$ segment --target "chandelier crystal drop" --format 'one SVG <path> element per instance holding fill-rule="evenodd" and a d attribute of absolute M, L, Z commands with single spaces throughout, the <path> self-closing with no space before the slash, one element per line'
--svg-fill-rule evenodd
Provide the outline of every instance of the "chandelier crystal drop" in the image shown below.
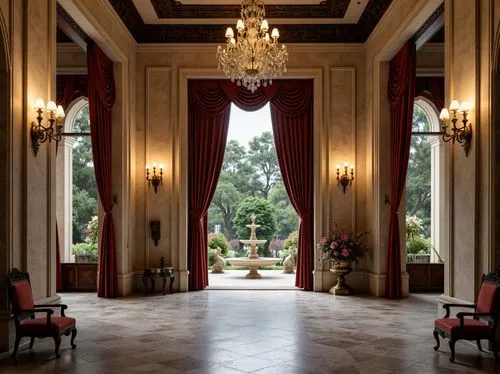
<path fill-rule="evenodd" d="M 217 52 L 218 69 L 223 70 L 232 82 L 236 81 L 238 86 L 242 85 L 252 92 L 256 91 L 261 85 L 266 86 L 272 83 L 272 79 L 286 71 L 286 63 L 288 59 L 288 54 L 286 46 L 278 43 L 279 33 L 278 29 L 274 27 L 270 36 L 268 23 L 265 19 L 265 8 L 262 0 L 244 0 L 241 4 L 241 18 L 236 23 L 237 36 L 229 26 L 226 31 L 226 47 L 218 46 Z"/>

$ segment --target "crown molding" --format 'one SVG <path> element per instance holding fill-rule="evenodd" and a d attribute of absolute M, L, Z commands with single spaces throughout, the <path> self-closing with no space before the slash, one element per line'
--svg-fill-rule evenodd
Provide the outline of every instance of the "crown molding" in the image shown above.
<path fill-rule="evenodd" d="M 212 43 L 151 43 L 149 44 L 138 44 L 137 49 L 137 53 L 177 53 L 181 52 L 202 53 L 208 53 L 215 52 L 220 44 Z M 357 53 L 364 52 L 365 47 L 364 44 L 352 43 L 298 43 L 294 44 L 287 44 L 287 48 L 289 52 L 348 52 Z"/>

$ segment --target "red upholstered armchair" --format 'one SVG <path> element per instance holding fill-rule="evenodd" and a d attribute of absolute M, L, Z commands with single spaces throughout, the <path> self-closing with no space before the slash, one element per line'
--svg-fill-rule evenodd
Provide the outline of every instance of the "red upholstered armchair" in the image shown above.
<path fill-rule="evenodd" d="M 433 349 L 437 351 L 440 346 L 439 335 L 448 338 L 451 352 L 450 362 L 454 362 L 455 356 L 455 345 L 456 341 L 461 339 L 468 340 L 476 340 L 479 351 L 482 351 L 481 342 L 482 339 L 488 340 L 491 344 L 492 349 L 497 363 L 500 363 L 496 339 L 497 329 L 500 322 L 500 270 L 483 276 L 477 302 L 476 304 L 444 304 L 443 307 L 446 311 L 445 318 L 435 319 L 435 328 L 433 334 L 436 340 L 437 344 Z M 461 312 L 457 313 L 456 318 L 449 318 L 451 307 L 468 308 L 473 308 L 475 312 Z"/>
<path fill-rule="evenodd" d="M 60 358 L 59 349 L 62 335 L 71 336 L 71 345 L 73 349 L 77 346 L 73 343 L 77 333 L 75 319 L 66 317 L 64 312 L 67 306 L 63 304 L 35 305 L 33 299 L 29 277 L 29 274 L 14 268 L 7 277 L 7 281 L 10 305 L 14 317 L 16 332 L 15 345 L 13 355 L 15 357 L 22 337 L 31 337 L 29 348 L 31 349 L 36 338 L 52 337 L 55 342 L 55 352 L 56 358 Z M 53 316 L 54 312 L 52 308 L 59 308 L 61 316 Z M 45 313 L 44 317 L 36 317 L 35 313 Z"/>

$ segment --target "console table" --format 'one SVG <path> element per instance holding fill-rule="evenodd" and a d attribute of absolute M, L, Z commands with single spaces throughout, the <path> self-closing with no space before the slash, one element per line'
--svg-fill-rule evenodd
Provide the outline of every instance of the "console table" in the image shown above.
<path fill-rule="evenodd" d="M 162 290 L 164 296 L 167 292 L 167 279 L 170 279 L 169 288 L 169 292 L 173 294 L 173 284 L 175 280 L 175 272 L 173 267 L 166 267 L 162 268 L 146 268 L 144 271 L 142 280 L 144 285 L 146 294 L 155 292 L 155 279 L 157 278 L 162 279 Z M 149 288 L 149 283 L 151 284 L 151 288 Z"/>

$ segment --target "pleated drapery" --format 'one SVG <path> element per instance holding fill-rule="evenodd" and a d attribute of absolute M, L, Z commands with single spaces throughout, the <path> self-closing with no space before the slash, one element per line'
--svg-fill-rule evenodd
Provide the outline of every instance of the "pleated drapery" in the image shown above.
<path fill-rule="evenodd" d="M 189 106 L 188 125 L 189 140 L 188 145 L 188 207 L 189 211 L 188 228 L 188 247 L 189 287 L 191 291 L 200 290 L 208 286 L 208 278 L 207 239 L 208 234 L 207 221 L 207 212 L 216 189 L 223 161 L 230 117 L 230 100 L 221 88 L 218 81 L 188 81 Z"/>
<path fill-rule="evenodd" d="M 216 80 L 189 81 L 188 91 L 189 101 L 189 195 L 188 259 L 190 275 L 189 290 L 199 290 L 205 288 L 208 284 L 207 247 L 207 212 L 217 185 L 223 160 L 229 122 L 229 114 L 231 101 L 243 110 L 254 111 L 264 107 L 270 100 L 275 144 L 284 184 L 293 206 L 300 218 L 296 286 L 312 291 L 313 251 L 313 80 L 277 80 L 270 86 L 261 88 L 253 93 L 228 81 Z"/>
<path fill-rule="evenodd" d="M 99 243 L 99 263 L 98 296 L 109 298 L 117 296 L 116 245 L 112 211 L 113 206 L 112 187 L 112 132 L 111 113 L 115 100 L 115 88 L 113 70 L 113 63 L 94 42 L 90 41 L 87 46 L 88 88 L 88 93 L 92 149 L 97 188 L 104 214 L 101 236 Z"/>
<path fill-rule="evenodd" d="M 412 120 L 415 90 L 416 68 L 416 48 L 414 42 L 410 39 L 390 62 L 390 66 L 388 86 L 388 98 L 390 105 L 390 146 L 391 168 L 391 187 L 390 204 L 391 208 L 390 217 L 386 277 L 386 288 L 385 293 L 387 298 L 402 298 L 401 265 L 401 251 L 398 210 L 401 201 L 405 186 L 409 159 L 412 127 Z"/>

